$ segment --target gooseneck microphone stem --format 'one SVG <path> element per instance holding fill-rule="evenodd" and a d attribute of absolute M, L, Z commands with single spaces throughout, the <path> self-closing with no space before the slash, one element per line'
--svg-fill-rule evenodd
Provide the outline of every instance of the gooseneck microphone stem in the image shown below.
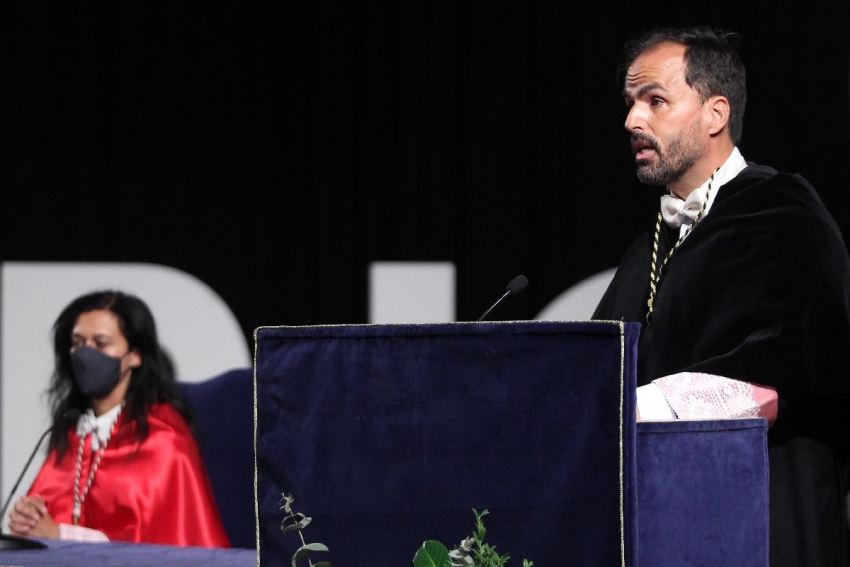
<path fill-rule="evenodd" d="M 12 535 L 0 533 L 0 549 L 12 550 L 35 549 L 42 549 L 48 547 L 43 543 L 33 539 L 29 539 Z M 3 506 L 0 516 L 0 522 L 5 522 L 7 510 L 18 488 L 30 465 L 46 437 L 53 431 L 54 427 L 52 426 L 42 434 Z M 63 413 L 62 419 L 70 422 L 74 422 L 80 417 L 80 411 L 74 408 L 71 408 Z"/>
<path fill-rule="evenodd" d="M 47 546 L 39 541 L 6 534 L 0 533 L 0 549 L 16 549 L 20 550 L 27 549 L 39 549 L 44 548 Z M 43 441 L 53 428 L 51 427 L 42 434 L 3 506 L 0 516 L 0 521 L 5 521 L 6 517 L 6 513 L 11 501 L 15 494 L 24 476 L 41 445 Z"/>
<path fill-rule="evenodd" d="M 44 432 L 39 439 L 35 447 L 10 493 L 3 506 L 2 511 L 0 514 L 0 519 L 5 519 L 7 511 L 11 501 L 32 461 L 37 453 L 47 435 L 50 434 L 53 428 L 51 427 Z"/>
<path fill-rule="evenodd" d="M 480 322 L 503 300 L 510 295 L 519 293 L 527 286 L 528 282 L 527 278 L 523 275 L 517 276 L 509 282 L 506 292 L 483 314 L 476 320 Z"/>
<path fill-rule="evenodd" d="M 509 295 L 511 294 L 511 290 L 507 290 L 490 308 L 477 319 L 477 321 L 482 321 L 497 305 Z"/>

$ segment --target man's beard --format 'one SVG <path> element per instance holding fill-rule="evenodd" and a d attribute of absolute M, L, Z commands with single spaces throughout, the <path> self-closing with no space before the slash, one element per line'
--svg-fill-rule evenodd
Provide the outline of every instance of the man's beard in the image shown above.
<path fill-rule="evenodd" d="M 703 152 L 703 145 L 699 143 L 700 124 L 699 120 L 695 120 L 692 124 L 681 131 L 678 136 L 668 143 L 666 149 L 662 152 L 656 139 L 644 134 L 635 133 L 631 136 L 633 141 L 645 141 L 651 144 L 656 154 L 657 160 L 654 164 L 649 160 L 637 160 L 637 175 L 641 182 L 651 185 L 658 185 L 667 186 L 679 179 L 694 165 Z"/>

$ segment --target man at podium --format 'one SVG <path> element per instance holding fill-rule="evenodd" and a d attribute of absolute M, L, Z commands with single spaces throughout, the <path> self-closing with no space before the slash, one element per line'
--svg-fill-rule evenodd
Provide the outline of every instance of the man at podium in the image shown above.
<path fill-rule="evenodd" d="M 847 559 L 848 397 L 850 390 L 846 358 L 850 341 L 850 263 L 841 232 L 810 184 L 800 176 L 746 161 L 739 150 L 746 97 L 745 69 L 736 49 L 738 35 L 700 28 L 653 30 L 627 43 L 620 72 L 628 111 L 625 121 L 641 182 L 663 187 L 659 213 L 627 252 L 592 318 L 641 322 L 638 358 L 638 412 L 641 419 L 714 418 L 763 415 L 769 419 L 770 507 L 770 563 L 774 566 L 847 566 Z"/>

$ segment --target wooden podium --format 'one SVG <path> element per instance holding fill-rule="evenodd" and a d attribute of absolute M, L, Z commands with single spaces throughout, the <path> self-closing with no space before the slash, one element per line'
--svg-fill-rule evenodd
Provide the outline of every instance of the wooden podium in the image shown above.
<path fill-rule="evenodd" d="M 331 550 L 313 558 L 351 567 L 408 566 L 424 540 L 438 539 L 450 548 L 471 534 L 474 524 L 472 509 L 489 509 L 487 541 L 519 566 L 526 557 L 539 566 L 726 565 L 767 566 L 767 488 L 766 421 L 746 420 L 634 423 L 637 324 L 592 321 L 281 327 L 262 327 L 255 332 L 255 446 L 258 549 L 261 565 L 288 565 L 301 542 L 296 534 L 282 534 L 281 494 L 294 495 L 293 509 L 313 518 L 303 532 L 307 542 L 322 542 Z"/>

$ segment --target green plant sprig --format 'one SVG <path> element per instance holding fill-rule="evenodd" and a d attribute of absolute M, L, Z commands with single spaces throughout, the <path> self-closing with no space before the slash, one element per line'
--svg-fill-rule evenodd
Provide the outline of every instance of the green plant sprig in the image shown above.
<path fill-rule="evenodd" d="M 482 519 L 490 512 L 485 509 L 480 513 L 473 508 L 476 521 L 475 530 L 471 536 L 463 540 L 450 552 L 441 542 L 434 540 L 425 541 L 414 557 L 414 567 L 504 567 L 510 559 L 509 555 L 500 556 L 496 551 L 496 546 L 492 546 L 484 542 L 486 535 L 486 528 Z M 533 567 L 533 562 L 524 558 L 522 567 Z"/>
<path fill-rule="evenodd" d="M 326 545 L 319 543 L 306 543 L 302 531 L 313 519 L 301 513 L 294 513 L 291 506 L 294 501 L 294 496 L 284 493 L 281 499 L 281 508 L 288 515 L 282 520 L 281 529 L 284 534 L 297 531 L 302 545 L 298 548 L 293 556 L 291 563 L 292 567 L 295 567 L 299 560 L 307 558 L 307 562 L 310 567 L 333 567 L 330 562 L 323 561 L 314 564 L 310 556 L 310 551 L 329 551 Z"/>

